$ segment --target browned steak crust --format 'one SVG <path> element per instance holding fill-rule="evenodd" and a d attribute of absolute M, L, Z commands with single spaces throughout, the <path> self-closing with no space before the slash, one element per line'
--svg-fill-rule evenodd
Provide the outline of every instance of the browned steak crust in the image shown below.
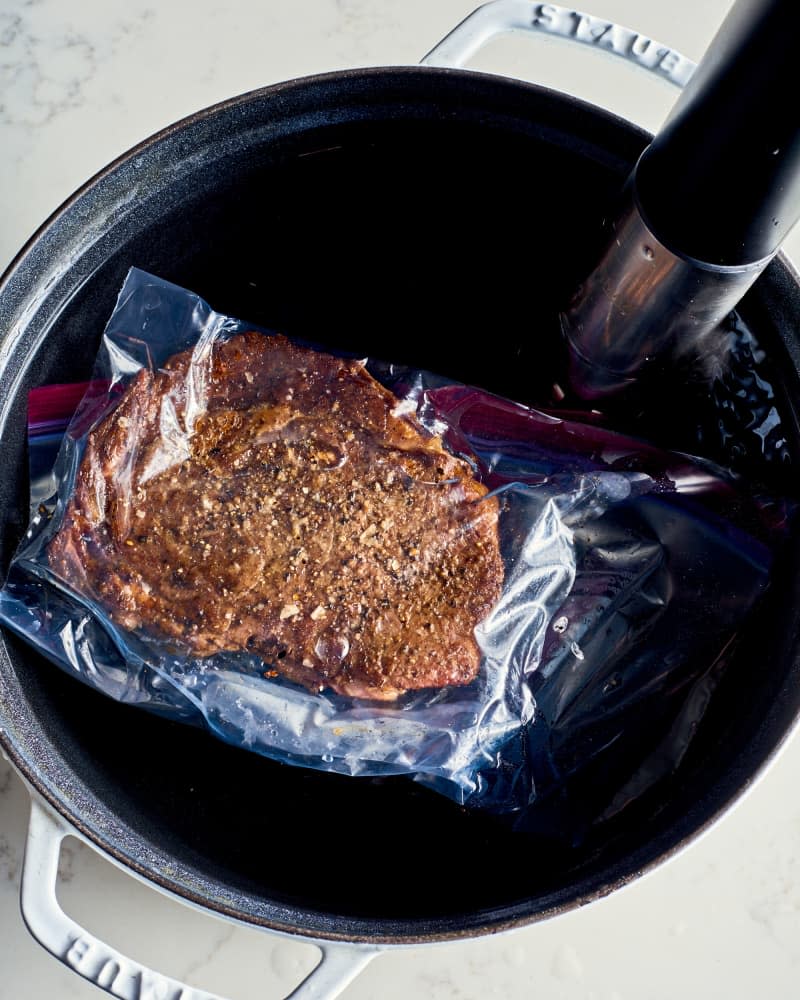
<path fill-rule="evenodd" d="M 49 549 L 50 566 L 74 589 L 98 602 L 118 625 L 169 640 L 176 650 L 203 658 L 223 650 L 257 652 L 273 670 L 316 691 L 326 688 L 355 697 L 393 699 L 406 690 L 470 683 L 478 672 L 480 654 L 472 631 L 500 596 L 503 572 L 498 540 L 498 504 L 477 481 L 467 463 L 451 455 L 411 417 L 397 413 L 397 399 L 366 372 L 361 364 L 296 346 L 283 337 L 248 332 L 214 345 L 214 351 L 178 353 L 157 371 L 140 370 L 116 407 L 90 435 L 63 522 Z"/>

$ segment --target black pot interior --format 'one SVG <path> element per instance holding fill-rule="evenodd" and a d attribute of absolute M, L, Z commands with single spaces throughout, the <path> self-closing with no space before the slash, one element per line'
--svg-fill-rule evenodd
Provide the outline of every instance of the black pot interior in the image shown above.
<path fill-rule="evenodd" d="M 32 385 L 86 378 L 123 275 L 132 264 L 193 289 L 219 310 L 312 340 L 427 368 L 526 402 L 545 398 L 561 360 L 556 314 L 587 260 L 599 223 L 647 138 L 632 127 L 570 100 L 520 84 L 465 74 L 407 70 L 346 74 L 302 83 L 233 102 L 134 152 L 52 222 L 9 276 L 0 303 L 4 334 L 49 270 L 55 280 L 17 330 L 17 382 L 5 371 L 2 393 L 14 392 L 2 439 L 4 462 L 13 472 L 1 484 L 4 572 L 27 518 L 25 391 Z M 255 920 L 365 938 L 444 936 L 528 919 L 609 890 L 675 847 L 709 821 L 749 779 L 783 736 L 796 712 L 797 553 L 787 552 L 773 596 L 751 628 L 679 773 L 599 833 L 574 844 L 569 835 L 513 833 L 503 821 L 468 812 L 402 778 L 350 779 L 280 765 L 222 744 L 203 732 L 107 701 L 39 658 L 20 642 L 5 634 L 10 704 L 30 721 L 9 728 L 9 748 L 30 778 L 97 839 L 157 882 Z M 777 264 L 749 307 L 782 383 L 785 423 L 796 428 L 797 370 L 782 336 L 787 310 L 800 308 L 790 277 Z M 194 877 L 181 880 L 146 858 L 151 849 Z M 103 834 L 105 816 L 115 819 L 118 840 Z M 665 419 L 663 445 L 676 446 Z M 87 225 L 95 235 L 75 251 Z"/>

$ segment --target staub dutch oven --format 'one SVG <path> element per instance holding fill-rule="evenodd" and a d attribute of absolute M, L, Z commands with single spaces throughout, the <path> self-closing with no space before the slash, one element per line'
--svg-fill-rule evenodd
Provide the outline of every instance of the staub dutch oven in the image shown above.
<path fill-rule="evenodd" d="M 583 251 L 650 137 L 618 118 L 569 97 L 519 82 L 453 68 L 498 27 L 552 31 L 606 47 L 679 84 L 693 68 L 677 54 L 628 31 L 546 4 L 502 1 L 484 8 L 430 55 L 427 66 L 346 72 L 298 80 L 243 96 L 194 115 L 136 147 L 84 186 L 35 236 L 5 275 L 0 291 L 0 437 L 5 473 L 0 482 L 3 571 L 27 525 L 26 394 L 31 386 L 85 378 L 127 268 L 133 264 L 200 293 L 219 310 L 334 345 L 409 362 L 524 401 L 549 386 L 560 343 L 555 316 L 588 262 Z M 667 781 L 576 847 L 517 833 L 401 779 L 355 780 L 283 766 L 229 747 L 197 731 L 106 700 L 46 663 L 5 630 L 0 639 L 0 741 L 31 790 L 33 804 L 22 891 L 24 919 L 41 944 L 81 975 L 119 997 L 207 998 L 120 955 L 67 917 L 55 899 L 59 844 L 66 834 L 78 836 L 120 866 L 176 898 L 255 927 L 318 941 L 323 961 L 294 997 L 333 996 L 383 947 L 449 940 L 522 926 L 603 896 L 675 853 L 716 819 L 763 768 L 793 727 L 800 707 L 800 555 L 796 538 L 785 547 L 770 598 L 747 631 L 681 765 Z M 800 287 L 784 259 L 776 258 L 741 306 L 771 360 L 791 457 L 800 454 L 796 407 L 800 396 Z M 511 184 L 528 194 L 509 207 L 492 195 Z M 354 881 L 354 866 L 378 877 Z M 488 192 L 476 209 L 475 191 Z"/>

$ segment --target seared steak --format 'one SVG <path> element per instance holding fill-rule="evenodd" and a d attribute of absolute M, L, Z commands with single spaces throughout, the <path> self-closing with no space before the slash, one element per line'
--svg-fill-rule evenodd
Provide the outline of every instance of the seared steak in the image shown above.
<path fill-rule="evenodd" d="M 391 700 L 406 690 L 471 683 L 481 659 L 473 631 L 500 596 L 503 572 L 498 540 L 498 503 L 474 477 L 468 464 L 446 452 L 359 363 L 296 346 L 283 337 L 247 332 L 209 349 L 178 353 L 158 370 L 139 370 L 116 407 L 89 436 L 61 527 L 49 548 L 50 567 L 76 591 L 95 600 L 118 625 L 159 638 L 181 654 L 203 658 L 222 651 L 251 651 L 263 659 L 267 674 L 279 673 L 315 691 L 327 688 L 348 696 Z"/>

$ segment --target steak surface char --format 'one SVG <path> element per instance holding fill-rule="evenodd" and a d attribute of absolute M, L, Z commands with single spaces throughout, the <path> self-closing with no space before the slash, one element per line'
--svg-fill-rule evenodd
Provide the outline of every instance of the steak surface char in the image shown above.
<path fill-rule="evenodd" d="M 48 552 L 51 568 L 75 590 L 95 600 L 118 625 L 165 641 L 172 651 L 203 658 L 225 650 L 257 653 L 270 676 L 276 672 L 315 691 L 327 688 L 346 696 L 390 700 L 409 690 L 471 683 L 481 662 L 473 630 L 500 597 L 503 575 L 498 536 L 499 507 L 465 461 L 451 455 L 413 417 L 401 414 L 397 398 L 367 373 L 362 364 L 294 345 L 283 337 L 250 332 L 175 355 L 158 370 L 140 369 L 115 408 L 89 435 L 72 496 Z"/>

